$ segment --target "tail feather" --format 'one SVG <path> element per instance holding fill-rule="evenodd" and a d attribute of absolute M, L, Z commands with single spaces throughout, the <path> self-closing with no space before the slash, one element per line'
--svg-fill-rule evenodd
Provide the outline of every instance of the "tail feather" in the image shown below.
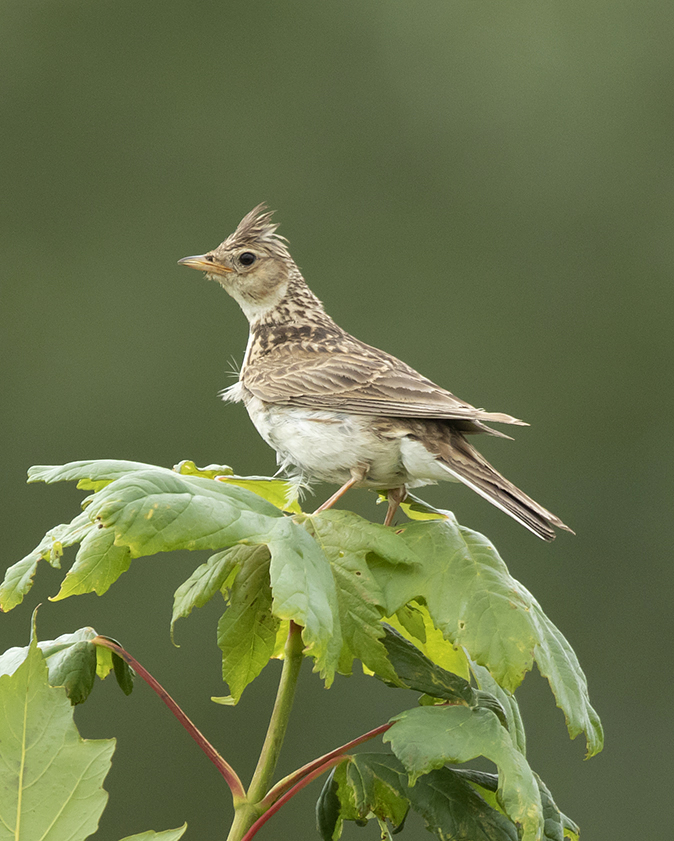
<path fill-rule="evenodd" d="M 443 436 L 444 440 L 434 442 L 436 446 L 438 462 L 449 473 L 541 538 L 551 542 L 555 537 L 555 527 L 574 533 L 558 517 L 540 505 L 501 475 L 477 450 L 470 445 L 460 432 L 447 426 L 447 435 Z"/>

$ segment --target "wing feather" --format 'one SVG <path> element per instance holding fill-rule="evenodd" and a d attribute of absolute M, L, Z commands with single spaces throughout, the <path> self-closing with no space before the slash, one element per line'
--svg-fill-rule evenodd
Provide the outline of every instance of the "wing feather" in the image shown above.
<path fill-rule="evenodd" d="M 522 425 L 527 424 L 507 414 L 487 412 L 474 407 L 427 379 L 397 358 L 348 337 L 350 341 L 322 350 L 303 347 L 298 343 L 273 348 L 242 371 L 242 381 L 245 388 L 264 402 L 315 409 L 330 409 L 354 414 L 483 421 Z"/>

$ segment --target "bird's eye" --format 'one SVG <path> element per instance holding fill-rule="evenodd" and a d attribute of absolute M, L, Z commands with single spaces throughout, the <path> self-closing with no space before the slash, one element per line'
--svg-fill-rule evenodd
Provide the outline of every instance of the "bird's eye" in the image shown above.
<path fill-rule="evenodd" d="M 239 257 L 240 264 L 246 267 L 251 266 L 257 259 L 256 255 L 251 252 L 243 252 Z"/>

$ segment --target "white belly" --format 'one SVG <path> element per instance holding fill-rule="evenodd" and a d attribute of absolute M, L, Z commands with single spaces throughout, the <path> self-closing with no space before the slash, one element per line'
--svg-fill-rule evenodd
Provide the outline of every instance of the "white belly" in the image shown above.
<path fill-rule="evenodd" d="M 405 482 L 405 471 L 401 459 L 399 438 L 382 438 L 373 431 L 372 417 L 299 408 L 280 407 L 262 403 L 259 399 L 252 397 L 245 402 L 248 413 L 261 436 L 277 453 L 277 461 L 283 467 L 295 466 L 303 476 L 325 482 L 342 484 L 350 479 L 353 471 L 367 467 L 367 478 L 362 484 L 382 488 L 399 486 Z"/>
<path fill-rule="evenodd" d="M 375 417 L 293 407 L 283 407 L 264 403 L 245 390 L 239 382 L 225 391 L 222 397 L 232 402 L 243 401 L 254 425 L 265 442 L 276 451 L 278 464 L 285 469 L 295 467 L 303 479 L 311 479 L 342 485 L 352 477 L 353 472 L 366 468 L 368 473 L 360 485 L 383 489 L 403 486 L 418 487 L 444 480 L 457 481 L 418 440 L 407 437 L 404 431 L 377 434 Z"/>

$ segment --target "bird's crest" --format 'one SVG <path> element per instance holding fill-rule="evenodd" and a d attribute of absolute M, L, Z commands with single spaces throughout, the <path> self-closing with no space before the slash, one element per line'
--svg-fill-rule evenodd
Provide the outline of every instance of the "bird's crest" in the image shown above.
<path fill-rule="evenodd" d="M 289 256 L 285 243 L 287 242 L 286 238 L 276 233 L 279 224 L 272 221 L 273 211 L 268 210 L 266 203 L 260 203 L 242 219 L 234 233 L 228 239 L 226 244 L 230 247 L 240 247 L 250 244 L 260 245 L 273 254 L 283 257 Z"/>

